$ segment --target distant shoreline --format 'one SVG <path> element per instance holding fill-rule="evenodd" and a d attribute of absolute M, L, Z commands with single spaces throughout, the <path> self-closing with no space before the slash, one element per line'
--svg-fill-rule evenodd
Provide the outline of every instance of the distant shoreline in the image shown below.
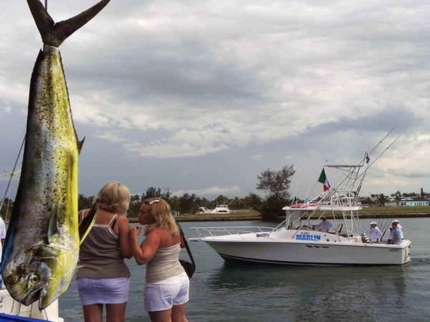
<path fill-rule="evenodd" d="M 247 212 L 246 213 L 242 212 L 236 214 L 233 212 L 229 214 L 216 215 L 212 214 L 189 214 L 176 216 L 175 219 L 179 222 L 194 222 L 217 221 L 257 221 L 262 220 L 260 213 L 254 212 L 251 213 Z M 372 219 L 395 218 L 430 218 L 430 212 L 410 213 L 400 213 L 387 211 L 383 213 L 379 212 L 371 213 L 363 213 L 359 215 L 359 219 Z M 130 223 L 137 223 L 139 219 L 135 218 L 129 218 Z M 341 219 L 342 218 L 341 214 L 334 217 L 337 219 Z M 278 217 L 279 221 L 281 221 L 286 217 Z"/>

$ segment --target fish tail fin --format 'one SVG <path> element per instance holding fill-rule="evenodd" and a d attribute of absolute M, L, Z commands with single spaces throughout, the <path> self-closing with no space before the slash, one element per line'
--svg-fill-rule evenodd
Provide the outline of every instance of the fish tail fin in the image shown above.
<path fill-rule="evenodd" d="M 85 139 L 85 137 L 80 141 L 78 141 L 78 152 L 80 153 L 82 149 Z"/>
<path fill-rule="evenodd" d="M 97 15 L 111 0 L 102 0 L 95 5 L 75 16 L 67 20 L 56 23 L 54 21 L 40 1 L 41 0 L 27 0 L 29 7 L 42 38 L 44 44 L 55 47 L 59 47 L 63 41 Z"/>
<path fill-rule="evenodd" d="M 79 224 L 79 230 L 80 244 L 82 243 L 88 234 L 95 223 L 96 219 L 97 206 L 95 202 L 88 213 Z"/>

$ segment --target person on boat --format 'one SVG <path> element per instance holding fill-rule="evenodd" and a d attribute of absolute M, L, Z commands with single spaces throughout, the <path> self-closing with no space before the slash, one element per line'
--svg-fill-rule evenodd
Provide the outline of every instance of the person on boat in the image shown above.
<path fill-rule="evenodd" d="M 393 231 L 392 222 L 391 224 L 387 229 L 388 236 L 387 243 L 389 244 L 393 244 Z"/>
<path fill-rule="evenodd" d="M 0 271 L 1 273 L 2 264 L 1 266 L 2 251 L 6 236 L 6 226 L 4 221 L 2 217 L 0 215 L 0 242 L 1 240 L 0 247 Z M 3 284 L 2 278 L 0 273 L 0 288 L 2 288 Z"/>
<path fill-rule="evenodd" d="M 182 245 L 181 237 L 179 228 L 174 218 L 171 213 L 169 204 L 164 200 L 160 198 L 153 198 L 144 200 L 141 206 L 139 216 L 139 223 L 142 225 L 147 225 L 145 233 L 145 239 L 139 246 L 138 237 L 142 229 L 141 227 L 135 227 L 130 230 L 130 242 L 132 246 L 135 260 L 138 265 L 147 264 L 146 271 L 146 284 L 144 288 L 144 303 L 145 309 L 148 313 L 152 322 L 187 322 L 186 311 L 186 304 L 189 299 L 189 289 L 190 281 L 184 269 L 178 260 Z"/>
<path fill-rule="evenodd" d="M 392 227 L 393 240 L 393 244 L 398 244 L 402 243 L 403 240 L 401 231 L 398 226 L 397 222 L 393 222 Z"/>
<path fill-rule="evenodd" d="M 94 225 L 80 247 L 78 270 L 76 276 L 76 283 L 83 309 L 85 322 L 102 322 L 104 305 L 106 308 L 106 320 L 114 322 L 124 322 L 130 284 L 130 271 L 125 262 L 125 258 L 130 259 L 133 254 L 129 239 L 130 228 L 129 221 L 126 217 L 131 195 L 128 187 L 118 182 L 109 182 L 102 187 L 97 196 L 95 202 L 97 206 L 96 220 Z M 86 209 L 79 212 L 79 216 L 81 220 L 89 213 L 90 209 Z"/>
<path fill-rule="evenodd" d="M 382 233 L 378 227 L 376 222 L 374 221 L 373 220 L 370 224 L 370 227 L 369 234 L 371 242 L 378 242 L 380 241 L 382 237 Z"/>
<path fill-rule="evenodd" d="M 400 230 L 401 234 L 401 238 L 402 240 L 404 239 L 403 232 L 403 228 L 400 224 L 400 221 L 397 219 L 396 219 L 392 221 L 392 223 L 396 223 L 397 224 L 397 228 Z"/>
<path fill-rule="evenodd" d="M 321 218 L 321 222 L 313 227 L 315 228 L 315 229 L 322 232 L 326 232 L 330 231 L 333 227 L 333 224 L 327 220 L 325 216 L 322 216 Z"/>

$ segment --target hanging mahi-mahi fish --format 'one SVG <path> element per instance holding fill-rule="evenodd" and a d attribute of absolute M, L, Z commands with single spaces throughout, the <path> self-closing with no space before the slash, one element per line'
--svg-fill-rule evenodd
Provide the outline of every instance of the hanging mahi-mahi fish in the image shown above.
<path fill-rule="evenodd" d="M 72 118 L 67 87 L 59 47 L 65 39 L 89 21 L 108 4 L 110 0 L 104 0 L 78 15 L 65 21 L 55 23 L 39 0 L 27 0 L 29 6 L 43 41 L 43 49 L 39 53 L 32 73 L 29 98 L 26 139 L 20 178 L 17 194 L 5 241 L 2 260 L 2 274 L 4 283 L 8 291 L 15 300 L 25 305 L 38 301 L 41 310 L 48 306 L 67 290 L 73 276 L 78 260 L 80 238 L 78 224 L 78 162 L 79 152 L 83 142 L 78 141 Z"/>

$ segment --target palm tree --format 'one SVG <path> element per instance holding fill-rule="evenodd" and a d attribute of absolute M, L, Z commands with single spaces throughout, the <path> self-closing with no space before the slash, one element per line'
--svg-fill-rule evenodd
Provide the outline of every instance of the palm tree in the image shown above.
<path fill-rule="evenodd" d="M 382 207 L 385 207 L 385 203 L 389 200 L 388 199 L 384 194 L 381 194 L 377 195 L 377 200 L 378 204 Z"/>

